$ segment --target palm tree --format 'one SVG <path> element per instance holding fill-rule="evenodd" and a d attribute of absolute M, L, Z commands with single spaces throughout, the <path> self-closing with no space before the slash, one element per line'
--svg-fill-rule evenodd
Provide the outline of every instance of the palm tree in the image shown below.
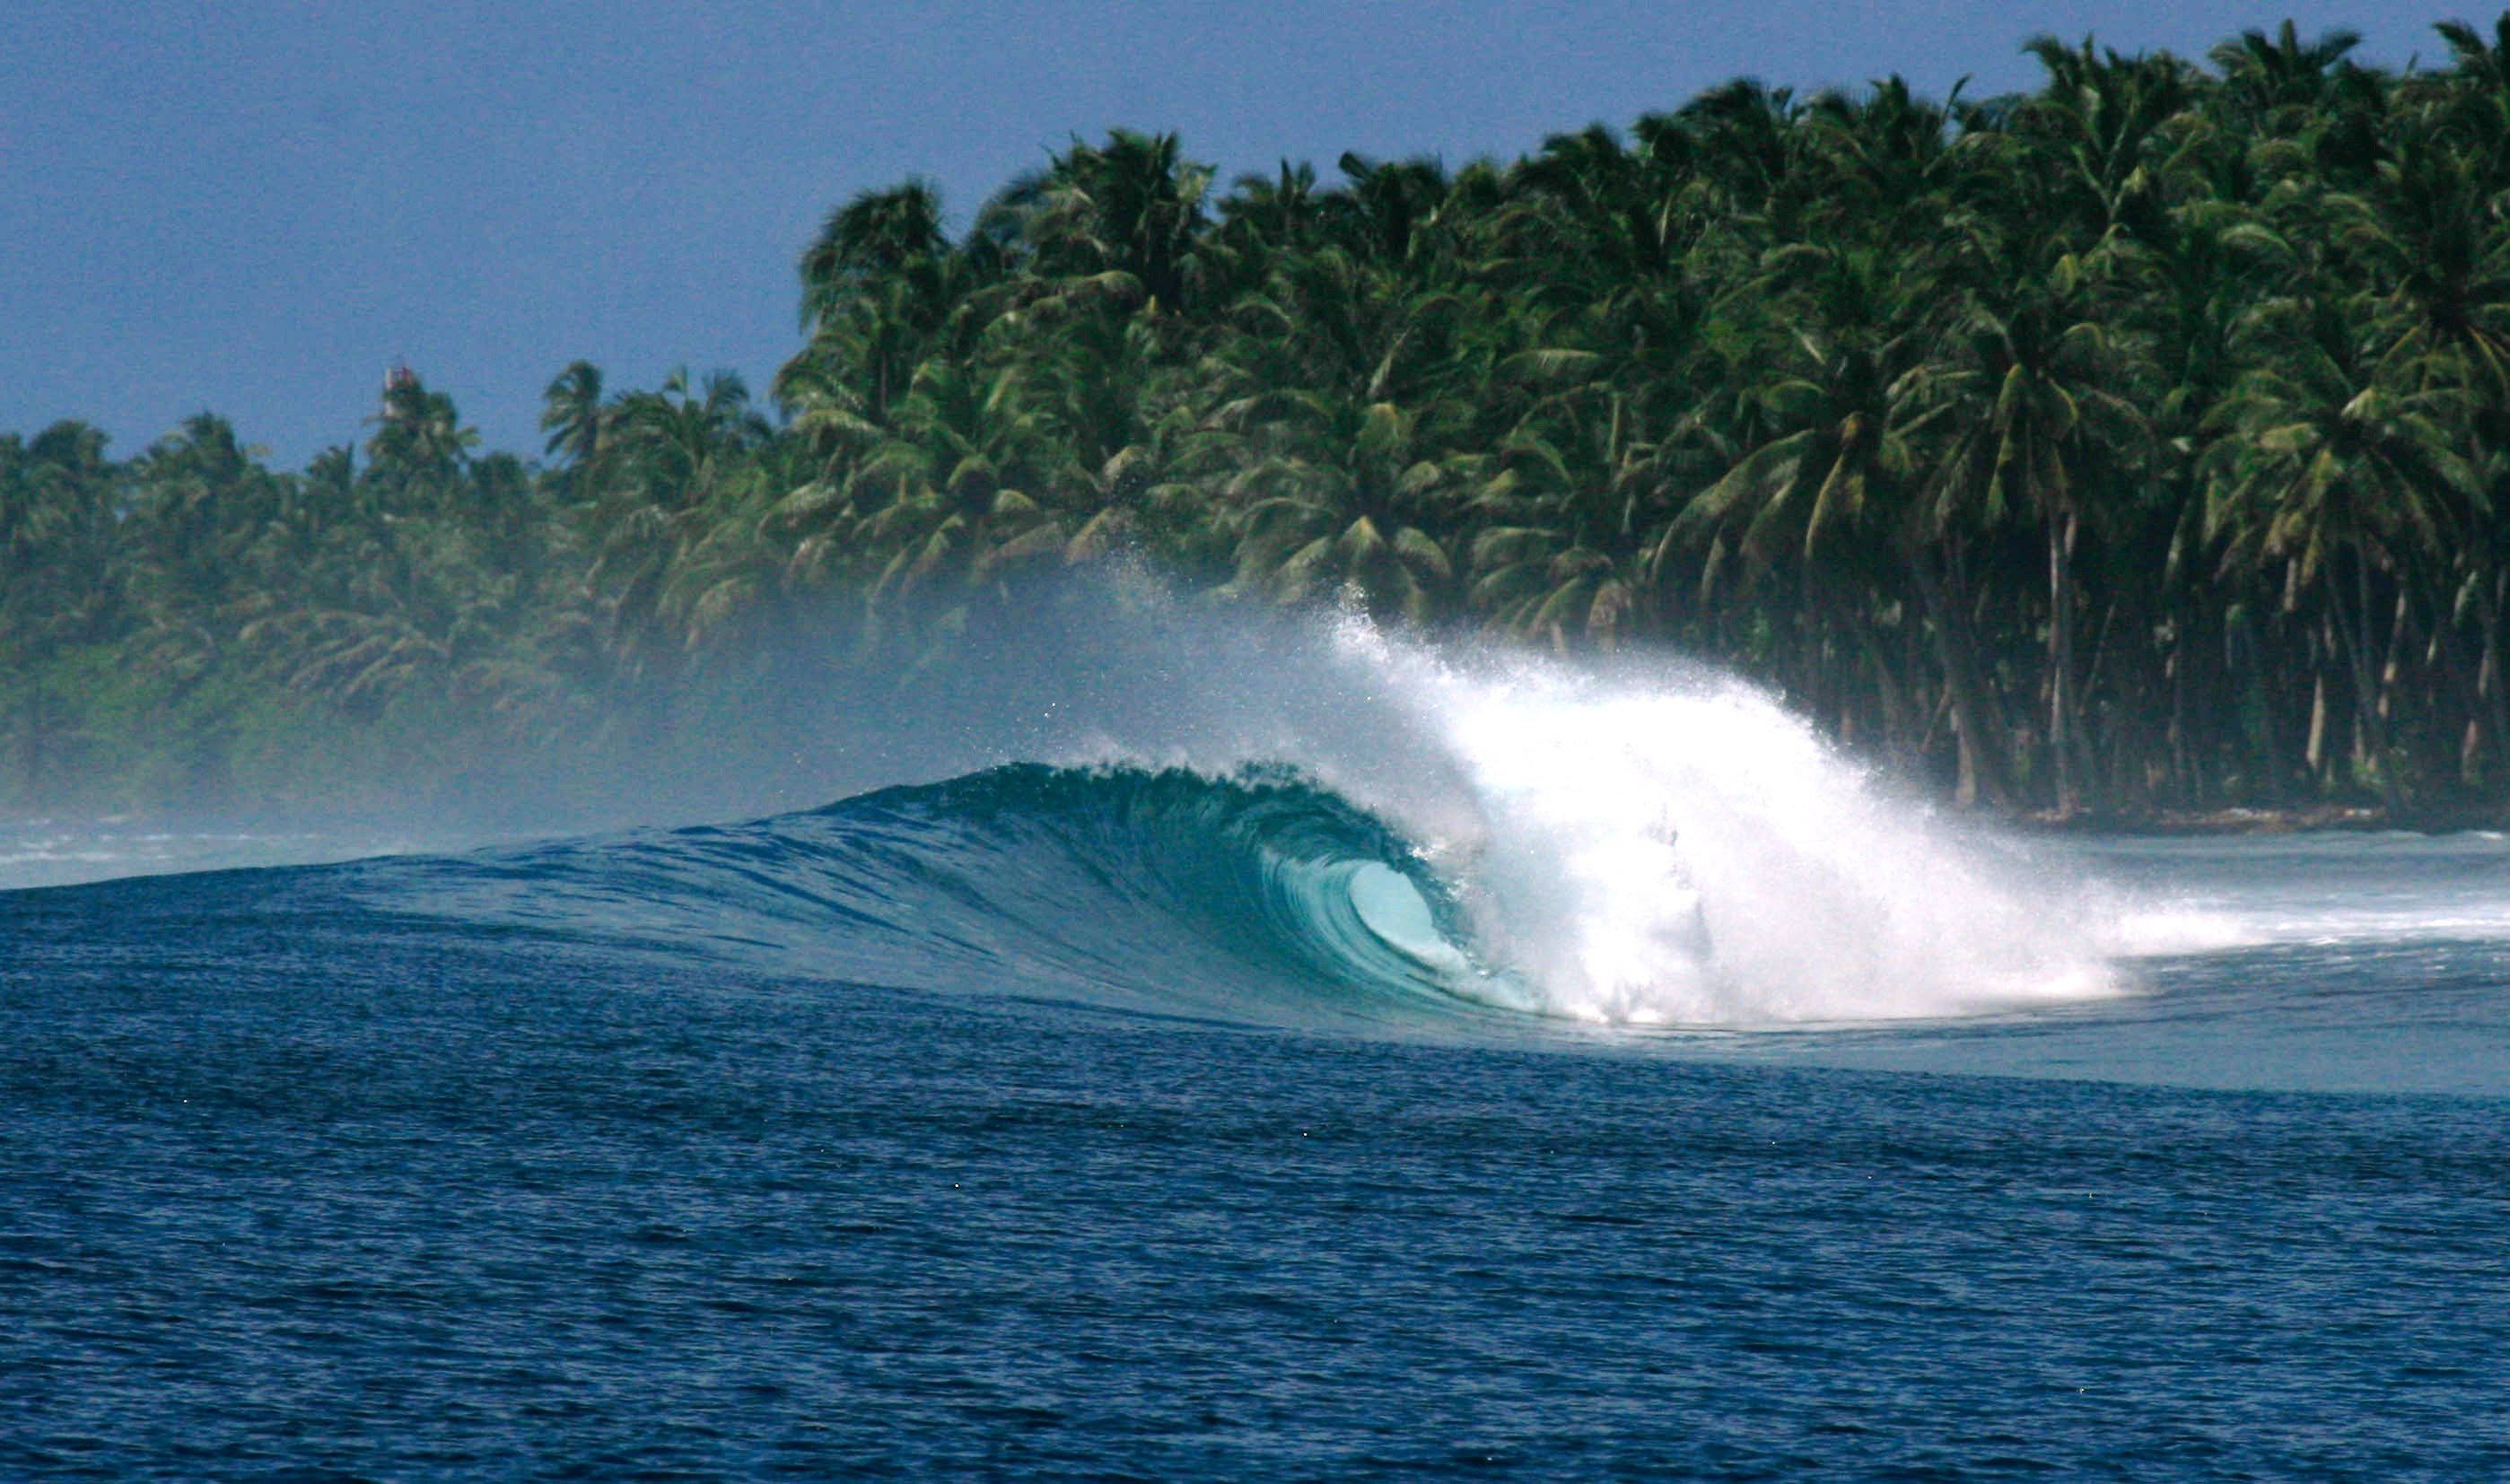
<path fill-rule="evenodd" d="M 2381 579 L 2402 580 L 2411 564 L 2443 549 L 2462 520 L 2473 476 L 2448 430 L 2454 398 L 2437 389 L 2402 389 L 2382 384 L 2361 340 L 2336 312 L 2324 305 L 2284 303 L 2261 323 L 2259 333 L 2276 338 L 2274 360 L 2248 372 L 2221 416 L 2237 437 L 2217 446 L 2214 468 L 2213 525 L 2225 539 L 2225 564 L 2288 563 L 2299 587 L 2322 584 L 2351 681 L 2368 770 L 2392 817 L 2401 815 L 2406 801 L 2387 735 L 2388 712 L 2377 644 L 2375 592 Z"/>
<path fill-rule="evenodd" d="M 1644 552 L 1656 531 L 1646 451 L 1632 440 L 1626 401 L 1616 394 L 1579 387 L 1537 404 L 1493 455 L 1457 457 L 1450 463 L 1457 476 L 1479 479 L 1470 501 L 1469 603 L 1502 632 L 1521 639 L 1544 639 L 1564 650 L 1574 635 L 1609 651 L 1627 633 L 1642 631 L 1654 617 Z"/>
<path fill-rule="evenodd" d="M 2219 112 L 2237 124 L 2275 137 L 2293 137 L 2308 127 L 2351 67 L 2347 57 L 2361 44 L 2361 33 L 2347 28 L 2332 28 L 2306 43 L 2300 39 L 2295 21 L 2286 19 L 2272 35 L 2255 28 L 2213 48 L 2209 55 L 2221 74 Z"/>
<path fill-rule="evenodd" d="M 886 558 L 865 596 L 874 607 L 896 603 L 950 579 L 957 591 L 946 609 L 958 614 L 976 590 L 994 583 L 1008 568 L 1059 552 L 1070 533 L 1058 514 L 1041 497 L 1051 478 L 1050 453 L 1042 420 L 1027 400 L 1023 376 L 1011 367 L 979 370 L 934 361 L 920 369 L 900 414 L 897 436 L 873 453 L 856 478 L 886 495 L 858 495 L 863 542 Z"/>
<path fill-rule="evenodd" d="M 912 178 L 896 187 L 861 192 L 831 213 L 800 261 L 802 323 L 812 341 L 778 376 L 776 398 L 794 409 L 807 430 L 851 434 L 877 428 L 972 285 L 970 260 L 951 251 L 943 233 L 941 198 L 932 183 Z"/>
<path fill-rule="evenodd" d="M 948 251 L 940 193 L 931 181 L 912 177 L 894 187 L 861 191 L 831 212 L 799 262 L 804 328 L 840 319 L 849 310 L 851 294 L 880 281 L 928 273 Z"/>
<path fill-rule="evenodd" d="M 603 374 L 589 361 L 574 361 L 550 382 L 544 394 L 544 408 L 539 425 L 548 436 L 544 451 L 568 460 L 580 470 L 592 465 L 602 452 L 606 409 L 603 400 Z"/>
<path fill-rule="evenodd" d="M 1098 147 L 1075 141 L 1071 149 L 1055 160 L 1037 189 L 1023 226 L 1045 275 L 1081 279 L 1113 276 L 1156 310 L 1178 314 L 1188 307 L 1190 265 L 1206 219 L 1203 205 L 1212 174 L 1209 167 L 1187 161 L 1174 134 L 1145 134 L 1119 128 Z"/>
<path fill-rule="evenodd" d="M 387 381 L 378 413 L 368 421 L 377 429 L 366 444 L 369 479 L 396 495 L 407 497 L 414 491 L 440 492 L 459 476 L 465 459 L 480 440 L 476 430 L 462 426 L 453 400 L 446 395 L 429 391 L 417 375 L 399 369 Z"/>
<path fill-rule="evenodd" d="M 2054 806 L 2065 817 L 2082 808 L 2078 773 L 2083 748 L 2074 640 L 2078 602 L 2075 560 L 2086 519 L 2097 516 L 2104 459 L 2136 458 L 2146 422 L 2125 395 L 2129 347 L 2111 334 L 2095 256 L 2087 261 L 2040 234 L 2036 213 L 1973 230 L 1969 238 L 1976 277 L 1961 323 L 1915 386 L 1924 404 L 1942 416 L 1942 441 L 1922 498 L 1933 505 L 1936 530 L 1964 519 L 1991 529 L 2018 513 L 2035 515 L 2045 537 L 2048 615 L 2046 675 Z M 2027 212 L 2032 197 L 2018 192 L 2014 204 Z"/>
<path fill-rule="evenodd" d="M 1450 183 L 1443 166 L 1428 157 L 1385 163 L 1349 151 L 1337 161 L 1347 183 L 1327 198 L 1329 229 L 1336 244 L 1359 261 L 1392 268 L 1414 263 L 1426 247 L 1428 233 L 1449 194 Z"/>
<path fill-rule="evenodd" d="M 2497 406 L 2510 406 L 2510 238 L 2493 215 L 2498 186 L 2482 178 L 2480 162 L 2422 128 L 2406 129 L 2361 198 L 2346 199 L 2350 223 L 2344 243 L 2375 283 L 2392 285 L 2378 300 L 2377 331 L 2390 371 L 2415 379 L 2445 376 Z"/>
<path fill-rule="evenodd" d="M 24 443 L 15 435 L 0 437 L 0 740 L 16 762 L 20 786 L 31 796 L 70 767 L 76 708 L 56 678 L 64 654 L 103 631 L 119 596 L 112 564 L 122 473 L 105 459 L 106 435 L 88 424 L 67 421 L 54 424 Z"/>
<path fill-rule="evenodd" d="M 1223 488 L 1238 509 L 1236 518 L 1237 571 L 1228 590 L 1263 592 L 1288 604 L 1323 597 L 1351 603 L 1377 615 L 1426 625 L 1443 616 L 1453 596 L 1455 566 L 1444 545 L 1425 528 L 1423 508 L 1447 479 L 1424 437 L 1420 414 L 1384 401 L 1361 406 L 1311 393 L 1292 391 L 1270 400 L 1274 416 L 1253 443 L 1260 452 Z"/>

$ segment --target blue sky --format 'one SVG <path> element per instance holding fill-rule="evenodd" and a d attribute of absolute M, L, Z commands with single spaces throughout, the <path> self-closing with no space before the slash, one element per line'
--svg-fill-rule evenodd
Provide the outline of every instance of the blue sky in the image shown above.
<path fill-rule="evenodd" d="M 1807 89 L 1899 72 L 1931 94 L 1971 73 L 1973 95 L 2030 84 L 2018 44 L 2035 32 L 2193 54 L 2248 25 L 2353 26 L 2377 61 L 2441 54 L 2427 21 L 2483 7 L 2147 0 L 1843 0 L 1817 11 L 1762 0 L 1203 4 L 1179 3 L 501 4 L 14 3 L 0 34 L 0 429 L 29 432 L 64 415 L 99 423 L 128 454 L 204 406 L 222 412 L 289 467 L 361 432 L 385 368 L 402 359 L 454 397 L 492 446 L 536 450 L 539 390 L 566 361 L 589 357 L 619 385 L 653 383 L 676 364 L 738 367 L 758 388 L 796 345 L 792 261 L 827 209 L 856 190 L 920 172 L 938 181 L 960 221 L 989 192 L 1071 138 L 1118 125 L 1181 132 L 1190 152 L 1231 174 L 1306 157 L 1326 171 L 1341 152 L 1514 157 L 1556 130 L 1629 120 L 1740 73 Z"/>

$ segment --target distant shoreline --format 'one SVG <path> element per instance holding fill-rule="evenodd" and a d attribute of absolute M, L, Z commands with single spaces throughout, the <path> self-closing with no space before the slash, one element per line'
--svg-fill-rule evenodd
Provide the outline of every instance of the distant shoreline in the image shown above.
<path fill-rule="evenodd" d="M 2501 811 L 2477 809 L 2411 811 L 2397 819 L 2374 806 L 2312 805 L 2285 808 L 2229 807 L 2212 810 L 2127 812 L 2083 811 L 2067 818 L 2046 810 L 2029 810 L 1998 818 L 1998 821 L 2029 833 L 2056 835 L 2088 834 L 2150 836 L 2243 836 L 2323 832 L 2405 832 L 2436 835 L 2510 829 L 2510 819 Z"/>

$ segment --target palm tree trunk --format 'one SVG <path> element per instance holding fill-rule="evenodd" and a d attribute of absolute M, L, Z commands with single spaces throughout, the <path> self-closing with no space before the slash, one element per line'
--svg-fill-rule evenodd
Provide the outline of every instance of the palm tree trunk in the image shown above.
<path fill-rule="evenodd" d="M 1855 625 L 1850 633 L 1864 659 L 1873 682 L 1867 694 L 1871 702 L 1874 729 L 1881 750 L 1896 768 L 1908 769 L 1914 760 L 1908 700 L 1886 655 L 1885 647 L 1869 623 Z"/>
<path fill-rule="evenodd" d="M 2314 674 L 2311 696 L 2310 720 L 2305 740 L 2304 765 L 2311 775 L 2314 786 L 2324 789 L 2327 781 L 2326 737 L 2328 714 L 2325 672 L 2323 666 Z"/>
<path fill-rule="evenodd" d="M 2354 684 L 2357 725 L 2368 764 L 2375 776 L 2384 811 L 2393 823 L 2404 816 L 2404 801 L 2388 752 L 2382 689 L 2370 648 L 2373 595 L 2368 556 L 2357 549 L 2352 551 L 2352 591 L 2335 593 L 2338 637 L 2346 654 Z"/>
<path fill-rule="evenodd" d="M 2171 628 L 2172 639 L 2164 669 L 2170 688 L 2170 705 L 2165 743 L 2174 792 L 2181 808 L 2200 808 L 2205 786 L 2190 741 L 2193 724 L 2194 694 L 2193 666 L 2203 647 L 2194 641 L 2201 619 L 2195 603 L 2183 603 Z"/>
<path fill-rule="evenodd" d="M 1923 607 L 1939 664 L 1945 674 L 1948 700 L 1953 718 L 1959 768 L 1956 801 L 1961 808 L 1975 808 L 1982 798 L 1998 809 L 2011 811 L 2013 799 L 1998 763 L 1997 740 L 1987 736 L 1988 714 L 1984 687 L 1978 676 L 1964 614 L 1948 596 L 1922 547 L 1911 543 L 1903 551 Z"/>
<path fill-rule="evenodd" d="M 2437 661 L 2446 684 L 2448 701 L 2457 702 L 2464 723 L 2458 728 L 2459 738 L 2457 780 L 2461 790 L 2472 791 L 2480 782 L 2482 754 L 2487 746 L 2480 675 L 2472 669 L 2457 626 L 2444 619 L 2435 624 L 2427 656 Z M 2432 698 L 2436 713 L 2445 699 L 2437 693 Z"/>
<path fill-rule="evenodd" d="M 2478 691 L 2491 710 L 2492 746 L 2495 757 L 2502 757 L 2510 746 L 2510 695 L 2505 695 L 2500 634 L 2504 583 L 2510 583 L 2510 574 L 2504 574 L 2489 583 L 2480 581 L 2476 586 L 2481 599 L 2482 649 L 2478 668 Z M 2502 779 L 2492 779 L 2497 790 Z"/>
<path fill-rule="evenodd" d="M 2069 818 L 2080 811 L 2080 787 L 2075 772 L 2075 701 L 2073 682 L 2073 663 L 2072 554 L 2077 537 L 2078 517 L 2072 511 L 2048 523 L 2049 570 L 2051 612 L 2049 666 L 2050 670 L 2050 718 L 2049 741 L 2054 765 L 2055 806 L 2059 818 Z"/>
<path fill-rule="evenodd" d="M 2379 675 L 2379 713 L 2383 723 L 2393 720 L 2397 688 L 2403 672 L 2407 645 L 2411 637 L 2412 607 L 2407 585 L 2401 578 Z"/>
<path fill-rule="evenodd" d="M 2264 787 L 2259 796 L 2271 805 L 2280 805 L 2288 799 L 2292 775 L 2285 749 L 2285 711 L 2266 660 L 2267 632 L 2265 624 L 2253 609 L 2243 609 L 2238 630 L 2239 652 L 2258 697 L 2260 723 L 2259 742 L 2265 772 Z M 2239 709 L 2238 679 L 2226 660 L 2220 707 L 2225 713 Z M 2231 615 L 2225 608 L 2221 618 L 2227 635 L 2230 631 Z"/>

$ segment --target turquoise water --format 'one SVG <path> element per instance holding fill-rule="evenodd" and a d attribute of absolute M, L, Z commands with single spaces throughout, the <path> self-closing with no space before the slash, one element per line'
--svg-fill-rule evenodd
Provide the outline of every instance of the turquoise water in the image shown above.
<path fill-rule="evenodd" d="M 1152 1476 L 1439 1472 L 2491 1476 L 2510 1467 L 2510 846 L 2487 836 L 1959 845 L 1910 823 L 1839 856 L 1794 850 L 1783 798 L 1759 827 L 1720 833 L 1718 799 L 1675 787 L 1680 820 L 1549 803 L 1500 763 L 1486 815 L 1543 840 L 1429 838 L 1420 818 L 1299 772 L 1013 767 L 754 821 L 425 856 L 124 879 L 0 895 L 0 1474 L 126 1477 L 1080 1473 Z M 1768 974 L 1783 963 L 1831 986 L 1813 998 Z M 1925 892 L 1857 875 L 1875 855 Z M 1607 870 L 1656 872 L 1633 898 Z"/>

